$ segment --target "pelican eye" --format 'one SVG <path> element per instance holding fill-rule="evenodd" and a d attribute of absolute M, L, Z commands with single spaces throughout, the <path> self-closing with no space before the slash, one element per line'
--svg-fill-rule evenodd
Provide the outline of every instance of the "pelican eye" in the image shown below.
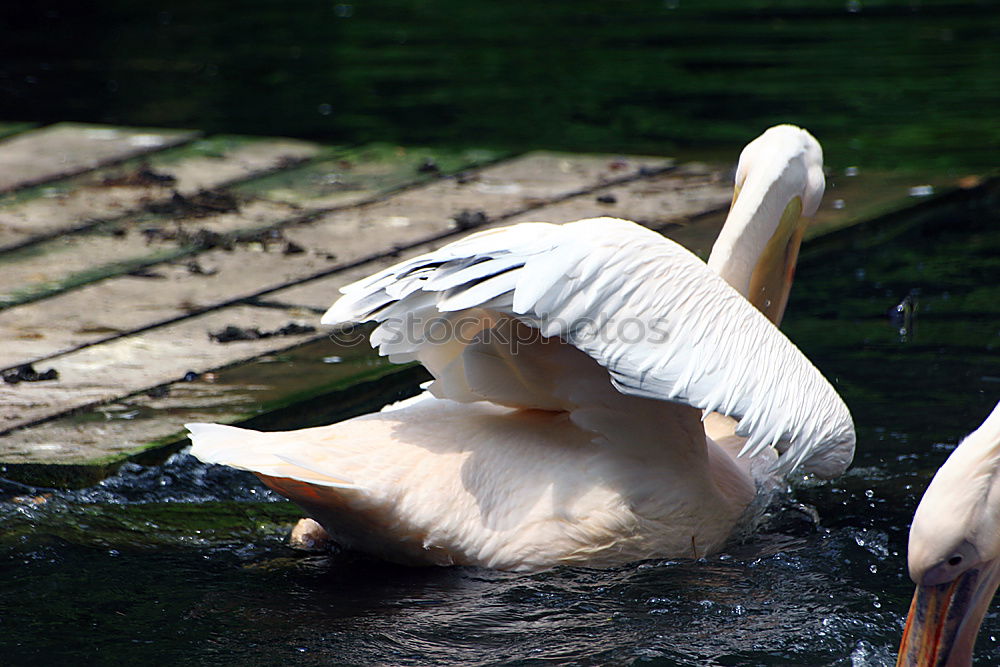
<path fill-rule="evenodd" d="M 955 567 L 961 564 L 963 559 L 961 555 L 956 554 L 948 559 L 947 563 L 951 566 Z"/>

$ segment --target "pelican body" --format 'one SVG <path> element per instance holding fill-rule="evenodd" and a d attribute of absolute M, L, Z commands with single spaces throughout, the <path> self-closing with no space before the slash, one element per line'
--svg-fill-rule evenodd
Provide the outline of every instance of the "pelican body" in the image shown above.
<path fill-rule="evenodd" d="M 916 510 L 909 537 L 908 562 L 910 577 L 917 585 L 905 625 L 897 665 L 909 667 L 959 667 L 971 665 L 977 633 L 1000 582 L 1000 406 L 999 402 L 984 423 L 961 442 L 934 476 Z"/>
<path fill-rule="evenodd" d="M 830 384 L 776 327 L 784 308 L 806 216 L 816 211 L 824 186 L 820 145 L 803 129 L 783 125 L 767 131 L 744 149 L 737 171 L 733 206 L 707 265 L 681 246 L 633 222 L 603 217 L 564 224 L 526 223 L 477 233 L 345 287 L 321 322 L 339 326 L 375 320 L 371 344 L 394 362 L 420 361 L 435 378 L 420 397 L 335 425 L 282 433 L 261 433 L 212 424 L 189 424 L 195 457 L 253 471 L 272 488 L 299 504 L 342 545 L 406 564 L 471 565 L 528 572 L 561 564 L 606 567 L 653 557 L 701 557 L 719 550 L 736 534 L 751 527 L 755 508 L 793 470 L 833 478 L 852 460 L 855 438 L 850 413 Z"/>

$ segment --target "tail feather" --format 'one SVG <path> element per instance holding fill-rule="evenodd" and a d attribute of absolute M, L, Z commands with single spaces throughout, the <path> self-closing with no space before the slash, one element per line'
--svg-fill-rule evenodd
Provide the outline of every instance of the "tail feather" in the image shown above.
<path fill-rule="evenodd" d="M 273 477 L 287 478 L 322 486 L 351 489 L 358 487 L 350 480 L 297 451 L 301 445 L 309 446 L 297 439 L 294 432 L 262 432 L 214 423 L 186 423 L 192 443 L 191 454 L 203 462 L 225 465 Z"/>

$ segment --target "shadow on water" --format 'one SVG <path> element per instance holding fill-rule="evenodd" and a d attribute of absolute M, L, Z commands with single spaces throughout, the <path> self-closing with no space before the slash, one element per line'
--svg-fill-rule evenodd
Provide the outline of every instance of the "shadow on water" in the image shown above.
<path fill-rule="evenodd" d="M 0 539 L 0 645 L 11 664 L 50 664 L 70 659 L 97 665 L 145 660 L 189 664 L 440 664 L 875 665 L 891 665 L 912 588 L 904 569 L 908 520 L 930 476 L 957 441 L 985 416 L 1000 393 L 995 355 L 1000 338 L 1000 210 L 994 193 L 926 216 L 845 231 L 806 249 L 787 318 L 786 331 L 839 387 L 855 414 L 860 442 L 856 464 L 845 477 L 831 482 L 802 481 L 751 541 L 704 561 L 646 562 L 609 571 L 561 569 L 527 576 L 462 568 L 412 570 L 345 554 L 303 555 L 284 547 L 284 536 L 299 513 L 245 474 L 200 464 L 182 451 L 160 467 L 127 464 L 117 476 L 76 493 L 3 485 Z M 1000 656 L 1000 614 L 986 617 L 977 664 L 995 664 Z M 895 309 L 908 296 L 909 318 Z"/>

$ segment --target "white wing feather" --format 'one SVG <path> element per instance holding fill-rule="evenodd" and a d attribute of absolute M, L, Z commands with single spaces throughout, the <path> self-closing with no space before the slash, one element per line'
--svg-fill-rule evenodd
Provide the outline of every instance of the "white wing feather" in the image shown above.
<path fill-rule="evenodd" d="M 484 399 L 464 386 L 468 351 L 483 352 L 481 340 L 436 340 L 434 327 L 455 326 L 462 315 L 476 311 L 480 318 L 512 317 L 549 337 L 566 341 L 606 368 L 615 387 L 624 394 L 677 402 L 739 418 L 738 434 L 748 439 L 741 455 L 754 454 L 773 444 L 782 452 L 778 465 L 784 474 L 798 468 L 827 478 L 842 473 L 853 457 L 855 437 L 850 413 L 834 389 L 790 341 L 748 302 L 688 250 L 654 232 L 628 221 L 602 218 L 557 225 L 530 222 L 478 233 L 422 256 L 404 262 L 342 289 L 343 295 L 322 318 L 323 324 L 378 321 L 371 343 L 392 360 L 437 359 L 430 366 L 439 386 L 436 394 L 467 401 Z M 505 361 L 509 364 L 535 364 L 540 356 L 515 354 Z"/>

